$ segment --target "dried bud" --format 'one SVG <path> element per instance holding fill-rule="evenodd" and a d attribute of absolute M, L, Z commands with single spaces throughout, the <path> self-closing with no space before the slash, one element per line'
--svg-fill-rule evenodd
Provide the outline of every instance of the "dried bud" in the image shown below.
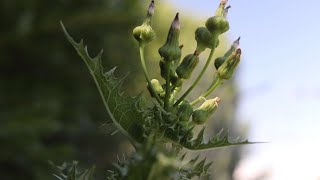
<path fill-rule="evenodd" d="M 218 104 L 220 100 L 220 98 L 216 97 L 216 98 L 208 100 L 205 101 L 201 106 L 194 110 L 193 114 L 192 115 L 192 121 L 197 124 L 201 124 L 205 123 L 208 119 L 216 110 L 218 106 Z"/>
<path fill-rule="evenodd" d="M 223 64 L 219 67 L 217 71 L 218 75 L 221 79 L 230 79 L 232 76 L 234 72 L 240 61 L 241 53 L 241 49 L 237 49 L 236 51 L 232 53 L 232 55 L 227 58 Z"/>
<path fill-rule="evenodd" d="M 193 54 L 190 54 L 186 56 L 176 70 L 177 76 L 183 79 L 189 79 L 191 75 L 191 74 L 199 62 L 199 57 L 197 55 Z"/>
<path fill-rule="evenodd" d="M 225 6 L 227 4 L 228 0 L 221 0 L 220 4 Z"/>
<path fill-rule="evenodd" d="M 138 42 L 141 43 L 148 43 L 155 39 L 155 33 L 151 26 L 151 22 L 152 16 L 154 12 L 154 1 L 151 1 L 150 5 L 149 6 L 148 12 L 144 22 L 141 26 L 137 26 L 133 31 L 133 35 Z"/>
<path fill-rule="evenodd" d="M 154 13 L 154 8 L 155 10 L 154 5 L 154 0 L 152 0 L 149 6 L 148 10 L 147 17 L 152 17 L 152 16 Z"/>
<path fill-rule="evenodd" d="M 230 5 L 228 6 L 224 9 L 224 17 L 226 18 L 228 14 L 228 12 L 231 7 Z"/>
<path fill-rule="evenodd" d="M 177 116 L 178 115 L 180 121 L 184 122 L 188 122 L 193 112 L 193 108 L 191 104 L 187 101 L 186 100 L 182 102 L 178 110 Z"/>
<path fill-rule="evenodd" d="M 216 69 L 218 69 L 225 61 L 239 46 L 240 42 L 240 36 L 238 39 L 234 41 L 230 48 L 224 55 L 224 56 L 216 58 L 215 61 L 215 63 L 214 64 Z"/>
<path fill-rule="evenodd" d="M 171 27 L 169 31 L 166 43 L 159 49 L 159 53 L 161 57 L 162 57 L 164 61 L 170 61 L 168 62 L 180 60 L 181 54 L 181 50 L 179 46 L 180 25 L 179 17 L 179 13 L 177 13 L 174 20 L 171 25 Z"/>
<path fill-rule="evenodd" d="M 152 85 L 155 91 L 155 93 L 159 95 L 160 94 L 164 92 L 164 91 L 160 83 L 157 79 L 152 79 L 151 81 L 151 85 Z M 148 84 L 147 86 L 147 90 L 148 89 L 150 94 L 152 95 L 150 96 L 153 96 L 151 90 L 150 86 Z"/>

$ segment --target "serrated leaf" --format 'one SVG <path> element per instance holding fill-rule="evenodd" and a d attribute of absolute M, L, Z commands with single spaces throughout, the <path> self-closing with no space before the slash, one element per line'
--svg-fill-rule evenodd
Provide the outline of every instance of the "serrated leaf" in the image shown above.
<path fill-rule="evenodd" d="M 61 21 L 61 25 L 64 33 L 69 42 L 71 43 L 77 52 L 84 61 L 88 68 L 95 82 L 101 96 L 104 104 L 113 122 L 120 131 L 131 139 L 140 142 L 142 141 L 143 133 L 142 129 L 143 113 L 140 109 L 141 100 L 141 96 L 135 97 L 127 97 L 123 96 L 120 89 L 125 77 L 119 78 L 115 78 L 114 74 L 115 68 L 111 70 L 104 74 L 103 68 L 101 62 L 102 50 L 95 58 L 91 58 L 88 52 L 87 47 L 83 43 L 83 39 L 78 43 L 71 37 Z"/>
<path fill-rule="evenodd" d="M 188 149 L 193 150 L 205 150 L 217 148 L 231 146 L 246 145 L 260 143 L 262 142 L 249 142 L 248 140 L 236 142 L 233 142 L 229 141 L 229 139 L 228 135 L 225 135 L 225 136 L 221 138 L 221 131 L 210 140 L 207 142 L 203 141 L 202 140 L 200 144 L 199 141 L 203 135 L 203 132 L 201 131 L 196 139 L 183 143 L 182 146 Z"/>
<path fill-rule="evenodd" d="M 92 180 L 93 179 L 93 175 L 95 167 L 93 166 L 92 168 L 85 170 L 85 172 L 79 176 L 81 177 L 77 178 L 80 180 Z"/>
<path fill-rule="evenodd" d="M 73 164 L 70 171 L 67 176 L 66 180 L 77 180 L 76 175 L 77 162 L 73 162 Z"/>

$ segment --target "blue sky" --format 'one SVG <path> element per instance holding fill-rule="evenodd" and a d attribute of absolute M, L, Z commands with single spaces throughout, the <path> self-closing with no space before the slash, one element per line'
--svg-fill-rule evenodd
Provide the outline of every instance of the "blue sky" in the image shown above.
<path fill-rule="evenodd" d="M 249 0 L 228 0 L 232 7 L 228 16 L 231 28 L 227 35 L 231 40 L 241 35 L 241 47 L 244 53 L 239 72 L 238 84 L 240 89 L 241 97 L 239 112 L 240 120 L 250 123 L 251 127 L 249 139 L 256 141 L 270 141 L 270 144 L 250 146 L 252 154 L 247 156 L 239 168 L 239 179 L 250 179 L 250 176 L 263 170 L 268 170 L 271 174 L 270 179 L 315 179 L 320 177 L 320 169 L 317 169 L 320 158 L 320 106 L 320 55 L 320 0 L 303 1 L 293 0 L 261 0 L 257 1 Z M 172 0 L 167 2 L 171 2 L 180 13 L 192 13 L 201 19 L 212 16 L 220 0 Z M 299 161 L 296 165 L 293 161 Z"/>

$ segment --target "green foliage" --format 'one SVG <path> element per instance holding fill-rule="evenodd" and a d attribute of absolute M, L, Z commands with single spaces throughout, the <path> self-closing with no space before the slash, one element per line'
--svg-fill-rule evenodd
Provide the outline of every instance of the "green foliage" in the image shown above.
<path fill-rule="evenodd" d="M 120 89 L 124 78 L 114 78 L 114 69 L 104 74 L 101 62 L 101 58 L 102 52 L 94 58 L 91 58 L 86 47 L 82 40 L 77 44 L 69 34 L 62 23 L 61 24 L 65 34 L 68 40 L 73 46 L 86 64 L 97 86 L 106 108 L 114 123 L 119 130 L 129 138 L 137 150 L 130 160 L 121 162 L 115 165 L 115 170 L 111 171 L 110 179 L 189 179 L 196 175 L 199 176 L 206 173 L 211 163 L 205 165 L 205 159 L 191 167 L 189 171 L 184 168 L 189 165 L 179 166 L 180 161 L 177 161 L 172 154 L 179 151 L 182 147 L 192 150 L 201 150 L 238 145 L 253 144 L 247 141 L 229 142 L 228 135 L 222 136 L 219 134 L 215 135 L 207 142 L 204 136 L 205 126 L 199 133 L 197 137 L 193 137 L 194 122 L 190 121 L 180 121 L 180 114 L 179 109 L 187 95 L 191 92 L 203 75 L 209 65 L 218 42 L 218 36 L 229 29 L 229 24 L 225 17 L 225 4 L 221 3 L 214 18 L 209 18 L 206 24 L 211 34 L 210 41 L 213 46 L 207 47 L 212 50 L 206 64 L 200 74 L 192 85 L 181 97 L 176 99 L 176 90 L 181 88 L 172 82 L 171 71 L 172 67 L 174 68 L 172 61 L 177 59 L 175 51 L 169 50 L 164 52 L 159 50 L 160 55 L 162 56 L 165 64 L 163 73 L 166 82 L 163 86 L 165 90 L 164 97 L 157 93 L 154 88 L 145 65 L 144 52 L 145 43 L 141 43 L 140 38 L 136 38 L 139 43 L 141 62 L 151 95 L 156 101 L 153 107 L 148 107 L 143 104 L 140 96 L 132 98 L 124 96 Z M 180 50 L 178 45 L 180 26 L 179 18 L 177 14 L 171 26 L 166 44 L 172 42 Z M 209 88 L 207 92 L 190 104 L 195 105 L 200 102 L 199 99 L 204 98 L 217 88 L 222 79 L 217 75 L 216 80 Z M 209 111 L 205 118 L 214 113 L 218 102 L 213 100 L 215 105 Z M 172 143 L 172 148 L 168 150 L 162 146 L 166 143 Z M 199 52 L 197 48 L 193 55 L 199 56 L 203 49 Z M 220 66 L 223 67 L 229 63 L 227 60 Z M 237 63 L 239 63 L 241 54 L 237 54 L 238 58 Z M 147 20 L 153 15 L 148 13 Z M 240 52 L 240 49 L 234 50 L 236 52 Z M 233 66 L 232 72 L 235 70 L 235 66 Z M 153 7 L 153 0 L 150 7 Z M 192 113 L 197 113 L 197 109 Z"/>
<path fill-rule="evenodd" d="M 92 180 L 93 178 L 94 167 L 91 168 L 82 172 L 79 171 L 77 167 L 78 163 L 79 162 L 75 161 L 70 165 L 66 164 L 68 163 L 64 163 L 60 166 L 57 166 L 50 162 L 51 165 L 55 170 L 57 174 L 53 174 L 57 179 L 62 180 Z"/>

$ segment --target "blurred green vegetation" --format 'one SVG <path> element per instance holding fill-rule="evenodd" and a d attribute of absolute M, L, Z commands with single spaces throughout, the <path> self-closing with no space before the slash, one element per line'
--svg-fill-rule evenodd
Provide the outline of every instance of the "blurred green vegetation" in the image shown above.
<path fill-rule="evenodd" d="M 137 44 L 132 37 L 131 32 L 134 27 L 142 22 L 147 4 L 137 0 L 86 0 L 52 1 L 30 0 L 1 0 L 0 5 L 0 106 L 0 144 L 1 148 L 0 161 L 0 178 L 5 180 L 26 179 L 42 180 L 53 179 L 47 160 L 60 164 L 65 161 L 79 160 L 81 165 L 88 167 L 95 163 L 97 177 L 101 179 L 112 162 L 116 160 L 116 156 L 129 151 L 130 146 L 123 136 L 119 133 L 113 136 L 108 135 L 114 129 L 109 123 L 110 121 L 91 77 L 82 61 L 66 40 L 59 25 L 61 19 L 72 35 L 79 39 L 83 37 L 88 45 L 90 54 L 95 55 L 104 48 L 103 61 L 106 70 L 118 65 L 117 74 L 123 74 L 130 73 L 124 86 L 128 94 L 134 95 L 144 90 L 146 94 L 144 77 L 140 67 Z M 164 42 L 170 24 L 175 12 L 167 6 L 157 4 L 154 27 L 158 35 L 157 41 L 147 48 L 148 54 L 147 58 L 151 76 L 160 78 L 159 73 L 157 48 Z M 215 133 L 222 128 L 229 128 L 233 133 L 236 95 L 236 89 L 233 83 L 226 83 L 216 94 L 222 95 L 222 106 L 210 125 Z M 240 148 L 229 148 L 208 153 L 212 155 L 214 175 L 215 179 L 232 179 L 232 173 L 240 155 Z M 184 52 L 191 53 L 195 47 L 194 30 L 205 21 L 182 15 L 182 24 L 181 42 L 185 45 Z M 213 67 L 201 84 L 204 89 L 210 84 L 214 72 Z M 222 46 L 217 54 L 222 54 L 226 46 Z M 199 95 L 202 91 L 198 89 Z"/>

